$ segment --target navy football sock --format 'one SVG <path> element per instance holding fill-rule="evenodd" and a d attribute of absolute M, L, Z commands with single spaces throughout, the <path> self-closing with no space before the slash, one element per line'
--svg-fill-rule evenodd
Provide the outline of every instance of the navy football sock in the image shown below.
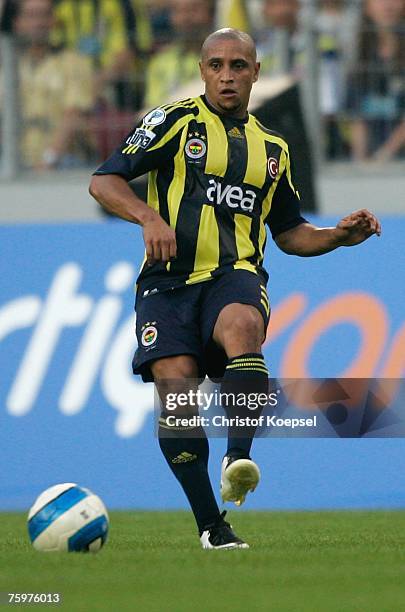
<path fill-rule="evenodd" d="M 264 406 L 256 405 L 258 394 L 268 394 L 268 373 L 262 353 L 246 353 L 229 359 L 222 382 L 220 391 L 227 394 L 227 400 L 221 400 L 228 419 L 236 418 L 243 419 L 257 419 L 262 413 Z M 248 458 L 257 427 L 252 425 L 240 425 L 236 423 L 228 426 L 228 446 L 226 454 L 238 458 Z"/>
<path fill-rule="evenodd" d="M 206 526 L 216 521 L 220 515 L 218 507 L 212 488 L 208 472 L 208 465 L 209 447 L 205 432 L 202 427 L 177 430 L 172 426 L 167 426 L 164 414 L 159 421 L 159 443 L 163 454 L 170 468 L 182 487 L 188 499 L 198 527 L 200 535 Z"/>

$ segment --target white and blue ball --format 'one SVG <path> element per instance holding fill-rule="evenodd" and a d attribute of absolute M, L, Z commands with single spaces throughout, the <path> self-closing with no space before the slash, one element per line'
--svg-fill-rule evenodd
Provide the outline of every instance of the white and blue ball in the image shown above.
<path fill-rule="evenodd" d="M 36 549 L 42 551 L 96 552 L 101 549 L 107 538 L 109 523 L 108 513 L 101 499 L 89 490 L 72 483 L 56 484 L 44 491 L 36 500 L 29 512 L 28 519 L 28 529 L 30 540 Z"/>

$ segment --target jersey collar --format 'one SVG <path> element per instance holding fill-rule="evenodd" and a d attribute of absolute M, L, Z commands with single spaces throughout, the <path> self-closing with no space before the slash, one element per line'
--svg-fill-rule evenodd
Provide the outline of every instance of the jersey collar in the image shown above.
<path fill-rule="evenodd" d="M 246 117 L 242 119 L 234 117 L 230 115 L 226 115 L 220 112 L 211 105 L 206 98 L 205 94 L 201 94 L 200 98 L 209 111 L 218 116 L 224 121 L 232 122 L 234 124 L 238 124 L 243 125 L 248 122 L 250 117 L 248 112 L 246 113 Z"/>

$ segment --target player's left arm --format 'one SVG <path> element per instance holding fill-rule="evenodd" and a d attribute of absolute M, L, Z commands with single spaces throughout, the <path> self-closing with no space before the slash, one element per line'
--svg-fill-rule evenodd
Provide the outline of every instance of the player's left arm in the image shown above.
<path fill-rule="evenodd" d="M 327 253 L 341 246 L 353 246 L 359 244 L 374 234 L 379 236 L 381 232 L 381 226 L 379 221 L 372 213 L 365 209 L 356 211 L 341 219 L 335 227 L 320 228 L 308 222 L 300 213 L 300 201 L 299 194 L 294 185 L 288 149 L 286 149 L 283 166 L 273 195 L 270 212 L 266 220 L 277 246 L 287 254 L 302 256 L 315 256 Z"/>
<path fill-rule="evenodd" d="M 347 216 L 341 219 L 335 227 L 320 228 L 308 223 L 302 223 L 291 229 L 281 233 L 275 237 L 275 241 L 278 247 L 286 253 L 301 256 L 315 256 L 324 254 L 342 246 L 353 246 L 361 243 L 374 234 L 380 237 L 381 231 L 381 224 L 374 214 L 365 209 L 354 212 Z"/>

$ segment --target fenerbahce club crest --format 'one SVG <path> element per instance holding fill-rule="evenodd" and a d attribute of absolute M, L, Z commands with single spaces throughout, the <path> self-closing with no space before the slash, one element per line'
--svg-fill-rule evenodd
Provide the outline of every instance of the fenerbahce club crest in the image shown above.
<path fill-rule="evenodd" d="M 156 326 L 156 322 L 149 323 L 148 321 L 142 328 L 141 342 L 143 346 L 147 348 L 152 347 L 155 343 L 157 339 L 158 333 Z"/>
<path fill-rule="evenodd" d="M 193 159 L 198 159 L 202 158 L 205 154 L 207 149 L 206 143 L 202 139 L 198 138 L 192 138 L 187 141 L 185 148 L 185 152 L 188 158 Z"/>

